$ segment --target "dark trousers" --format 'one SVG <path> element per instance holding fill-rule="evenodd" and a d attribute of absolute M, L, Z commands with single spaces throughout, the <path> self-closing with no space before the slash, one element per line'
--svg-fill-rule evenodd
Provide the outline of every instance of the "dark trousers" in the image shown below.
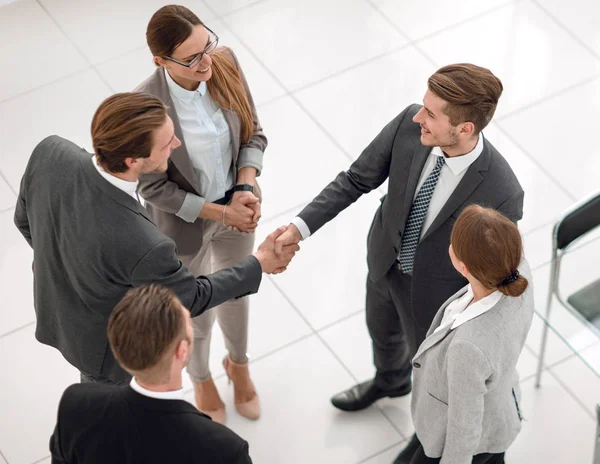
<path fill-rule="evenodd" d="M 80 383 L 100 383 L 110 385 L 128 385 L 130 380 L 119 383 L 113 381 L 107 378 L 101 377 L 97 377 L 93 376 L 80 372 Z"/>
<path fill-rule="evenodd" d="M 409 380 L 412 370 L 411 361 L 420 345 L 425 338 L 428 328 L 420 328 L 413 319 L 413 312 L 411 302 L 411 290 L 412 276 L 401 272 L 395 265 L 385 276 L 375 282 L 367 275 L 366 296 L 366 317 L 367 325 L 372 342 L 374 362 L 376 369 L 375 384 L 384 391 L 397 389 Z"/>
<path fill-rule="evenodd" d="M 442 458 L 431 458 L 426 456 L 422 445 L 415 434 L 407 446 L 401 453 L 393 464 L 439 464 Z M 484 453 L 473 456 L 472 464 L 504 464 L 504 453 Z"/>

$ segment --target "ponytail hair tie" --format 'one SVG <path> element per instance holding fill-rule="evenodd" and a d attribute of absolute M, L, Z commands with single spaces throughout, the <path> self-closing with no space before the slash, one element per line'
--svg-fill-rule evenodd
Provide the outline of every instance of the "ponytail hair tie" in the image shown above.
<path fill-rule="evenodd" d="M 516 281 L 520 275 L 519 271 L 517 270 L 512 273 L 512 274 L 497 285 L 497 287 L 507 286 L 508 285 Z"/>

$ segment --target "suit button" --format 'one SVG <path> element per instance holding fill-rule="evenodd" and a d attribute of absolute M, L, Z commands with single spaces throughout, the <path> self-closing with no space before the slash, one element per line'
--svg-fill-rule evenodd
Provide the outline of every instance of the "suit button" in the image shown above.
<path fill-rule="evenodd" d="M 402 236 L 402 233 L 399 229 L 397 233 L 399 235 L 397 236 Z"/>
<path fill-rule="evenodd" d="M 394 253 L 396 253 L 397 255 L 398 251 L 398 248 L 394 246 L 393 249 Z"/>
<path fill-rule="evenodd" d="M 413 365 L 414 368 L 420 368 L 421 366 L 418 362 L 414 362 Z"/>

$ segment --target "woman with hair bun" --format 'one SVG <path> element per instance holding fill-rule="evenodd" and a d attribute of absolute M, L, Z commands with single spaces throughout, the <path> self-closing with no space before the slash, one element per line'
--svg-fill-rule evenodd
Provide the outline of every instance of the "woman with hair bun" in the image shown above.
<path fill-rule="evenodd" d="M 491 464 L 504 463 L 504 453 L 515 439 L 521 428 L 520 389 L 516 365 L 531 325 L 534 308 L 530 268 L 523 256 L 521 236 L 516 225 L 497 211 L 472 204 L 463 210 L 453 228 L 449 253 L 454 266 L 470 283 L 444 303 L 435 316 L 426 338 L 413 359 L 413 381 L 412 416 L 415 428 L 415 435 L 397 459 L 395 464 Z"/>

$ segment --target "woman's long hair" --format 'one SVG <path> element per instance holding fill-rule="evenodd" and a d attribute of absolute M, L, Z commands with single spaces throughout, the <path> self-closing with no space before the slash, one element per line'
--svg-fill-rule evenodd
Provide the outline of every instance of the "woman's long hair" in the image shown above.
<path fill-rule="evenodd" d="M 254 125 L 250 104 L 237 67 L 224 55 L 228 52 L 219 48 L 211 57 L 213 74 L 207 82 L 207 87 L 211 96 L 219 106 L 236 113 L 241 118 L 241 143 L 247 143 L 253 135 Z M 148 45 L 153 56 L 165 57 L 171 55 L 175 49 L 191 35 L 194 26 L 203 25 L 202 21 L 191 11 L 186 7 L 178 5 L 167 5 L 158 10 L 152 17 L 148 25 L 146 35 Z"/>

